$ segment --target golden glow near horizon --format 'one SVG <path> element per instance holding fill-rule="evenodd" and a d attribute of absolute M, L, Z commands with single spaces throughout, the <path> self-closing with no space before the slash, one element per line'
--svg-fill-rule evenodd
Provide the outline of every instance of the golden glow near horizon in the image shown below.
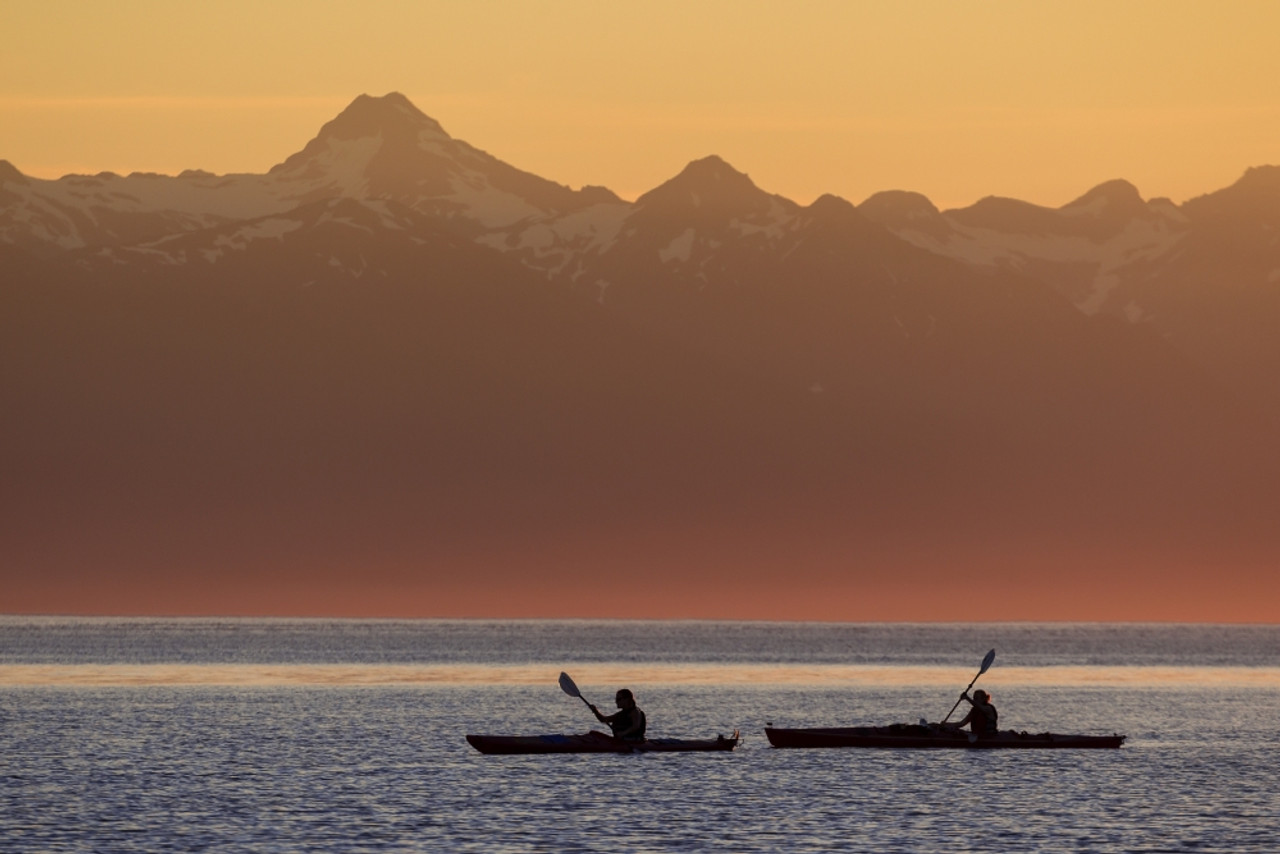
<path fill-rule="evenodd" d="M 553 686 L 558 663 L 512 665 L 303 664 L 0 664 L 0 685 L 73 686 L 232 685 L 246 686 L 313 685 L 367 686 L 530 685 Z M 617 664 L 577 663 L 572 666 L 575 680 L 582 686 L 629 684 L 838 686 L 843 687 L 933 687 L 950 690 L 957 685 L 957 669 L 940 667 L 862 666 L 836 664 L 714 664 Z M 983 685 L 995 692 L 1012 686 L 1145 688 L 1212 687 L 1280 687 L 1280 667 L 1049 666 L 1045 667 L 1007 667 L 983 677 Z"/>
<path fill-rule="evenodd" d="M 1280 4 L 1265 0 L 1228 2 L 981 2 L 755 2 L 744 0 L 603 5 L 575 0 L 543 3 L 381 2 L 354 4 L 285 0 L 264 4 L 228 0 L 214 6 L 142 0 L 87 4 L 62 0 L 0 0 L 0 28 L 11 35 L 0 58 L 0 155 L 28 175 L 54 177 L 73 172 L 263 172 L 301 147 L 356 95 L 400 91 L 453 134 L 520 168 L 571 186 L 602 184 L 630 199 L 668 179 L 694 158 L 718 153 L 765 189 L 804 203 L 827 191 L 857 202 L 882 189 L 923 192 L 941 207 L 963 206 L 991 193 L 1057 206 L 1112 178 L 1127 178 L 1147 197 L 1168 196 L 1179 201 L 1232 184 L 1248 166 L 1280 163 L 1280 55 L 1273 35 L 1280 27 Z"/>

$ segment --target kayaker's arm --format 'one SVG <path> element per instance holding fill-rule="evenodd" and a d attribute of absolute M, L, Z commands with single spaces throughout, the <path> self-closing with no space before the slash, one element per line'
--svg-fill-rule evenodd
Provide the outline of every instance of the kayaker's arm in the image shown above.
<path fill-rule="evenodd" d="M 969 702 L 971 706 L 966 716 L 954 726 L 959 729 L 968 726 L 973 733 L 995 733 L 998 729 L 998 713 L 994 706 L 990 704 L 989 696 L 982 690 L 976 692 L 975 698 L 971 698 L 967 692 L 961 695 L 961 699 Z"/>
<path fill-rule="evenodd" d="M 960 700 L 969 702 L 971 707 L 967 715 L 960 722 L 943 722 L 938 725 L 943 727 L 960 729 L 970 724 L 974 714 L 973 701 L 966 691 L 961 693 Z"/>

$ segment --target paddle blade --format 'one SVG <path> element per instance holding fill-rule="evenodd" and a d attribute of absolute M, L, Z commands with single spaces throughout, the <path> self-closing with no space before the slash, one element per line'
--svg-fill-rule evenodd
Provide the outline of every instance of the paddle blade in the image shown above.
<path fill-rule="evenodd" d="M 567 673 L 561 672 L 559 678 L 559 684 L 562 690 L 567 694 L 573 697 L 581 699 L 582 695 L 574 682 Z"/>
<path fill-rule="evenodd" d="M 980 675 L 986 672 L 990 667 L 994 661 L 996 654 L 995 649 L 991 649 L 983 659 L 979 674 Z"/>

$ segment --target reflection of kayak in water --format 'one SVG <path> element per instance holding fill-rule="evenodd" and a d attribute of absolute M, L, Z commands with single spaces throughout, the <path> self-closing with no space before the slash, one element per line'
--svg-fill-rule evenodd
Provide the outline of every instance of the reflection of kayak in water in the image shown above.
<path fill-rule="evenodd" d="M 1122 735 L 1107 736 L 1017 732 L 1009 730 L 979 736 L 953 728 L 934 725 L 893 724 L 888 726 L 790 729 L 766 727 L 765 733 L 771 745 L 778 748 L 829 748 L 838 747 L 895 748 L 1017 749 L 1064 749 L 1119 748 L 1126 737 Z"/>
<path fill-rule="evenodd" d="M 606 753 L 732 751 L 739 742 L 737 730 L 730 737 L 718 736 L 713 739 L 647 739 L 640 741 L 628 741 L 615 738 L 602 732 L 594 731 L 579 735 L 497 736 L 485 735 L 466 735 L 467 741 L 480 752 L 490 754 Z"/>

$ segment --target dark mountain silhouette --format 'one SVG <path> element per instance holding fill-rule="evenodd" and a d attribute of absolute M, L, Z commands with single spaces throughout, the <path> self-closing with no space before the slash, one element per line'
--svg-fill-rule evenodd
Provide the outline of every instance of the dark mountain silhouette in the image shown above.
<path fill-rule="evenodd" d="M 570 189 L 509 165 L 451 136 L 402 96 L 361 97 L 267 175 L 77 176 L 42 182 L 0 163 L 0 460 L 6 473 L 0 529 L 7 557 L 4 610 L 666 616 L 820 616 L 833 619 L 988 618 L 1263 618 L 1276 548 L 1276 388 L 1276 170 L 1255 169 L 1232 188 L 1177 206 L 1114 180 L 1055 210 L 1001 198 L 942 213 L 919 193 L 881 192 L 857 206 L 828 195 L 805 207 L 763 190 L 719 157 L 705 157 L 630 204 L 604 188 Z"/>
<path fill-rule="evenodd" d="M 649 215 L 689 223 L 723 226 L 735 219 L 748 219 L 754 216 L 768 215 L 771 205 L 778 204 L 790 210 L 796 209 L 793 202 L 762 192 L 746 174 L 739 172 L 719 157 L 710 156 L 692 162 L 676 177 L 639 197 L 636 202 L 636 208 Z"/>
<path fill-rule="evenodd" d="M 1014 199 L 989 196 L 966 208 L 947 212 L 949 218 L 964 226 L 1004 233 L 1027 234 L 1052 234 L 1060 225 L 1061 219 L 1055 210 Z"/>
<path fill-rule="evenodd" d="M 884 191 L 874 194 L 858 206 L 858 210 L 869 218 L 892 229 L 911 229 L 928 234 L 936 239 L 944 239 L 952 228 L 932 202 L 922 194 L 904 191 Z"/>

